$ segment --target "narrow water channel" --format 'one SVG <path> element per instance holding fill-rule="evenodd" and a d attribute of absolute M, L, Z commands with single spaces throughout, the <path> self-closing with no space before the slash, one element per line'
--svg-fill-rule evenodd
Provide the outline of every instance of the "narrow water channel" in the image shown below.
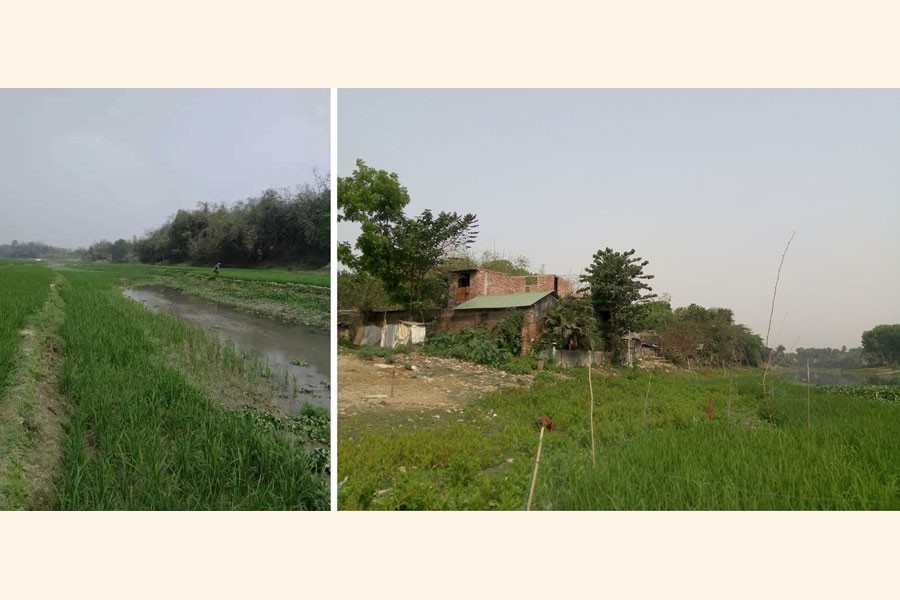
<path fill-rule="evenodd" d="M 163 285 L 124 290 L 124 295 L 142 303 L 151 309 L 173 314 L 184 320 L 216 333 L 220 341 L 233 343 L 239 347 L 256 352 L 278 373 L 292 375 L 297 381 L 297 389 L 291 388 L 285 396 L 278 399 L 279 407 L 290 414 L 297 414 L 306 401 L 324 408 L 330 407 L 330 337 L 328 332 L 312 328 L 284 323 L 240 312 L 217 303 L 194 297 Z"/>

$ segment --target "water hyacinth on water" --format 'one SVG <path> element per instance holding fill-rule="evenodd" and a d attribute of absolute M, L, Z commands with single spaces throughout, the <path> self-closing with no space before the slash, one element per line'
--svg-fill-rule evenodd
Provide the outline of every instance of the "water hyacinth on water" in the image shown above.
<path fill-rule="evenodd" d="M 842 385 L 817 386 L 824 391 L 847 396 L 892 402 L 900 402 L 900 386 L 884 385 L 868 385 L 864 386 Z"/>

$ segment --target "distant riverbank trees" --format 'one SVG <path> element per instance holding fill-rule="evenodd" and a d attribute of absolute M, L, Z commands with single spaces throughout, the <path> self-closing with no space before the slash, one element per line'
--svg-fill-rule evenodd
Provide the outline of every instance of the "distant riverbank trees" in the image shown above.
<path fill-rule="evenodd" d="M 743 364 L 749 366 L 761 366 L 767 353 L 762 338 L 747 327 L 734 321 L 732 310 L 727 308 L 705 308 L 697 304 L 671 309 L 667 300 L 653 302 L 647 326 L 655 332 L 663 357 L 676 363 L 714 366 Z"/>
<path fill-rule="evenodd" d="M 306 185 L 294 191 L 268 189 L 258 197 L 230 205 L 201 202 L 194 210 L 180 210 L 163 225 L 138 239 L 97 242 L 82 254 L 84 260 L 107 260 L 111 262 L 180 263 L 206 265 L 218 262 L 232 266 L 251 266 L 293 263 L 316 269 L 330 262 L 330 191 L 327 179 L 318 181 L 316 187 Z"/>
<path fill-rule="evenodd" d="M 67 258 L 73 256 L 73 251 L 68 249 L 54 247 L 38 242 L 21 242 L 14 240 L 8 244 L 0 244 L 0 258 L 22 259 L 49 258 Z"/>
<path fill-rule="evenodd" d="M 844 346 L 840 348 L 808 348 L 798 347 L 795 352 L 786 354 L 781 364 L 787 366 L 805 367 L 808 361 L 811 367 L 822 368 L 857 368 L 865 366 L 862 347 L 848 348 Z"/>

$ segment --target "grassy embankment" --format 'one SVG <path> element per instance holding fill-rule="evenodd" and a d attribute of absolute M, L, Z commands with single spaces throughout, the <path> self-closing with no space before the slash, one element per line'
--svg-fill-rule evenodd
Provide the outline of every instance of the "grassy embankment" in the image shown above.
<path fill-rule="evenodd" d="M 47 469 L 45 446 L 53 444 L 54 432 L 48 430 L 44 406 L 39 401 L 38 386 L 44 348 L 58 323 L 57 307 L 49 303 L 43 308 L 50 292 L 53 273 L 46 268 L 0 260 L 0 510 L 13 509 L 28 505 L 43 507 L 46 503 L 47 479 L 34 471 L 53 469 L 53 459 Z"/>
<path fill-rule="evenodd" d="M 567 510 L 694 510 L 899 509 L 900 502 L 900 406 L 894 403 L 848 396 L 812 387 L 808 429 L 806 386 L 776 382 L 768 419 L 758 373 L 744 371 L 731 379 L 714 370 L 703 374 L 657 373 L 623 370 L 594 376 L 596 466 L 591 465 L 590 404 L 586 369 L 539 373 L 531 389 L 508 389 L 491 393 L 457 413 L 395 413 L 389 418 L 375 412 L 344 419 L 339 425 L 339 505 L 340 509 L 524 509 L 539 435 L 534 421 L 545 414 L 553 420 L 553 430 L 545 433 L 533 508 Z M 713 419 L 706 419 L 711 397 Z"/>
<path fill-rule="evenodd" d="M 237 269 L 223 268 L 218 276 L 213 276 L 211 269 L 185 266 L 164 266 L 133 264 L 95 264 L 71 263 L 72 268 L 106 273 L 116 276 L 124 285 L 135 286 L 156 284 L 169 286 L 195 296 L 227 305 L 246 312 L 286 322 L 325 328 L 330 327 L 330 273 L 323 270 L 309 272 L 283 271 L 264 269 Z"/>
<path fill-rule="evenodd" d="M 44 429 L 31 427 L 7 413 L 22 397 L 10 388 L 0 397 L 3 419 L 0 426 L 26 465 L 41 453 L 46 464 L 52 425 L 61 431 L 48 468 L 0 472 L 0 488 L 16 492 L 6 495 L 6 508 L 125 509 L 327 509 L 328 416 L 323 411 L 312 409 L 289 419 L 251 407 L 280 385 L 260 362 L 221 346 L 203 332 L 165 314 L 153 313 L 122 297 L 115 285 L 118 278 L 104 273 L 69 271 L 59 275 L 42 310 L 38 299 L 30 303 L 33 319 L 48 327 L 48 339 L 58 335 L 57 361 L 47 361 L 47 347 L 34 355 L 21 342 L 13 355 L 14 371 L 25 373 L 24 382 L 56 381 L 52 389 L 33 383 L 41 394 L 58 393 L 55 420 Z M 45 292 L 54 273 L 35 265 L 24 279 L 43 280 Z M 49 493 L 36 500 L 34 488 L 53 474 Z M 11 269 L 0 269 L 0 290 L 9 290 Z M 3 324 L 4 336 L 17 335 L 20 322 Z M 26 313 L 21 293 L 10 302 Z M 21 369 L 19 365 L 39 364 L 37 369 Z M 219 397 L 221 390 L 230 389 L 229 395 Z"/>

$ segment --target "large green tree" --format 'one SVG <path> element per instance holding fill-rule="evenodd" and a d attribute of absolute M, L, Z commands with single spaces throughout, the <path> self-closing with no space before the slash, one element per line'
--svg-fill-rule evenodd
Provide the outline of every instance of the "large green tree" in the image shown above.
<path fill-rule="evenodd" d="M 120 238 L 111 245 L 109 251 L 110 261 L 114 263 L 122 263 L 127 261 L 128 255 L 130 250 L 129 243 L 125 240 Z"/>
<path fill-rule="evenodd" d="M 469 248 L 477 235 L 477 217 L 473 214 L 460 215 L 454 212 L 441 212 L 435 215 L 428 209 L 413 219 L 404 215 L 404 209 L 410 200 L 406 188 L 401 185 L 397 174 L 371 168 L 359 159 L 351 176 L 338 179 L 338 220 L 359 223 L 361 231 L 354 245 L 344 241 L 338 248 L 338 257 L 341 262 L 355 271 L 370 274 L 380 279 L 391 298 L 411 311 L 421 313 L 425 310 L 442 305 L 446 289 L 446 282 L 439 268 L 444 260 Z"/>
<path fill-rule="evenodd" d="M 862 336 L 862 345 L 865 355 L 871 359 L 882 364 L 900 364 L 900 324 L 882 324 L 864 332 Z"/>
<path fill-rule="evenodd" d="M 644 327 L 647 316 L 647 303 L 656 297 L 651 288 L 646 282 L 654 277 L 642 272 L 648 261 L 634 255 L 635 249 L 624 252 L 617 252 L 608 248 L 596 252 L 593 256 L 593 261 L 579 280 L 586 285 L 581 290 L 589 292 L 591 303 L 597 316 L 599 328 L 608 348 L 618 357 L 625 348 L 621 338 L 630 331 L 637 331 Z"/>

